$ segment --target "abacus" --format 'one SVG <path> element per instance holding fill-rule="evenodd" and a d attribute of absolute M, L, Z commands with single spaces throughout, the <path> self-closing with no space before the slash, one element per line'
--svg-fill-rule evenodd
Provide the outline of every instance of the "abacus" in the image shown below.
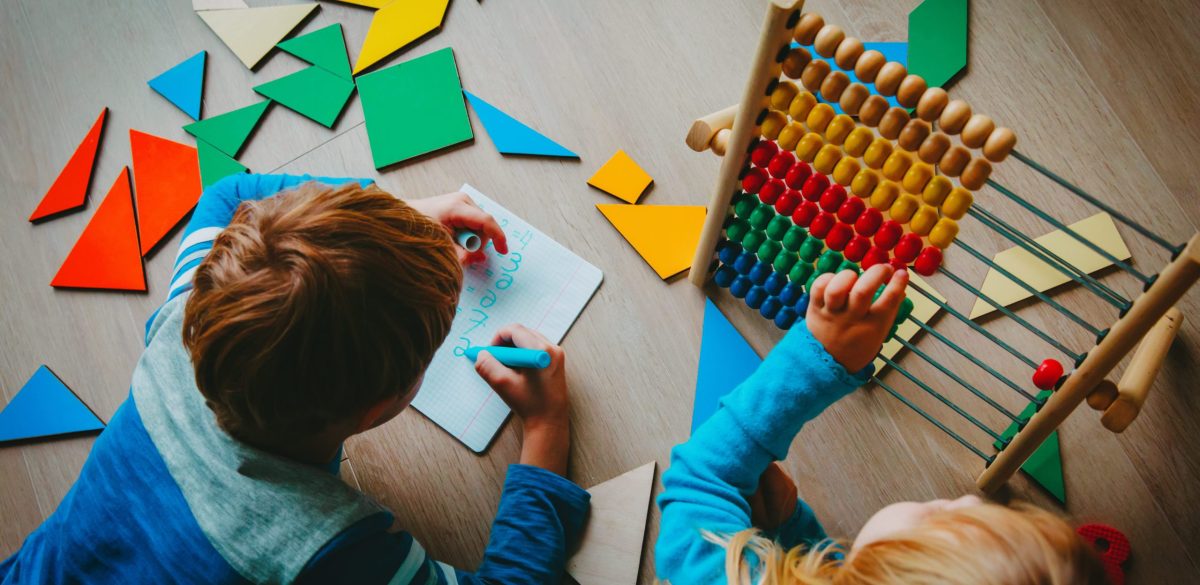
<path fill-rule="evenodd" d="M 916 283 L 909 286 L 984 339 L 979 342 L 1009 354 L 1032 370 L 1032 390 L 990 366 L 987 359 L 910 316 L 907 298 L 896 323 L 909 320 L 1032 405 L 1035 411 L 1028 419 L 1015 414 L 954 371 L 903 339 L 901 345 L 1011 420 L 1019 430 L 1007 440 L 934 388 L 887 357 L 882 361 L 995 440 L 996 454 L 988 454 L 875 375 L 872 381 L 985 461 L 976 485 L 989 494 L 1002 486 L 1083 400 L 1104 413 L 1102 423 L 1113 432 L 1122 432 L 1139 412 L 1182 316 L 1173 306 L 1200 277 L 1200 233 L 1176 245 L 1016 150 L 1017 134 L 914 75 L 814 13 L 802 13 L 802 0 L 771 0 L 741 103 L 696 120 L 685 142 L 696 151 L 710 150 L 724 158 L 688 279 L 702 287 L 710 278 L 781 328 L 788 329 L 806 310 L 806 290 L 820 273 L 850 269 L 860 271 L 882 261 L 910 268 L 922 276 L 940 276 L 978 297 L 1067 357 L 1071 372 L 1054 359 L 1034 360 Z M 1170 262 L 1156 275 L 1143 274 L 991 177 L 993 166 L 1012 157 L 1082 201 L 1100 209 L 1171 254 Z M 969 218 L 1011 242 L 1116 309 L 1118 316 L 1112 325 L 1102 330 L 1010 272 L 959 238 L 959 221 Z M 942 265 L 945 252 L 954 249 L 1000 273 L 1066 318 L 1096 336 L 1095 346 L 1083 353 L 1072 350 Z M 1142 293 L 1131 301 L 975 201 L 984 186 L 1061 231 L 1142 283 Z M 1143 340 L 1118 385 L 1105 378 Z M 859 81 L 852 82 L 843 71 L 853 71 Z M 811 53 L 833 61 L 842 72 Z M 900 105 L 888 107 L 892 95 Z"/>

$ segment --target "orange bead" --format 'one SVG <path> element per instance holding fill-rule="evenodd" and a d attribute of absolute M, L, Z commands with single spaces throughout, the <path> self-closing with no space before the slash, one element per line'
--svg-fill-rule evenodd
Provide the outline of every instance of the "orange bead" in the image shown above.
<path fill-rule="evenodd" d="M 858 160 L 852 157 L 843 157 L 838 162 L 834 168 L 831 176 L 836 183 L 845 186 L 850 186 L 862 167 Z"/>
<path fill-rule="evenodd" d="M 955 177 L 960 175 L 971 160 L 971 156 L 970 151 L 961 146 L 952 146 L 943 156 L 940 161 L 939 166 L 940 171 L 944 174 L 951 177 Z"/>
<path fill-rule="evenodd" d="M 807 50 L 802 47 L 796 47 L 791 49 L 781 65 L 782 72 L 788 77 L 792 79 L 800 79 L 807 66 L 812 60 L 811 54 Z"/>
<path fill-rule="evenodd" d="M 960 219 L 964 216 L 971 206 L 973 202 L 973 196 L 970 191 L 962 187 L 954 187 L 947 196 L 941 205 L 941 211 L 944 216 L 955 220 Z"/>
<path fill-rule="evenodd" d="M 937 164 L 952 145 L 951 140 L 944 133 L 938 132 L 930 135 L 922 142 L 918 150 L 918 155 L 922 161 L 931 164 Z"/>
<path fill-rule="evenodd" d="M 862 157 L 866 151 L 874 137 L 874 133 L 868 128 L 860 126 L 856 126 L 849 134 L 843 144 L 843 149 L 852 156 L 857 157 Z"/>
<path fill-rule="evenodd" d="M 840 161 L 843 156 L 841 149 L 834 145 L 830 144 L 825 144 L 817 153 L 812 163 L 813 170 L 820 173 L 827 175 L 831 174 L 836 164 Z"/>
<path fill-rule="evenodd" d="M 825 21 L 821 15 L 814 13 L 805 13 L 801 17 L 794 30 L 793 37 L 796 42 L 802 45 L 812 45 L 818 33 L 825 25 Z"/>
<path fill-rule="evenodd" d="M 872 49 L 864 51 L 860 56 L 854 70 L 857 78 L 864 83 L 870 83 L 874 82 L 879 71 L 887 61 L 886 57 L 880 52 Z"/>
<path fill-rule="evenodd" d="M 901 181 L 909 169 L 913 164 L 913 157 L 909 154 L 903 151 L 897 150 L 892 153 L 884 163 L 882 170 L 883 176 L 893 181 Z"/>
<path fill-rule="evenodd" d="M 889 214 L 892 219 L 902 224 L 909 223 L 912 218 L 921 205 L 920 200 L 914 195 L 907 193 L 903 193 L 898 196 L 889 209 Z"/>
<path fill-rule="evenodd" d="M 968 189 L 974 191 L 978 190 L 984 186 L 992 171 L 992 166 L 985 158 L 975 158 L 968 163 L 961 174 L 960 181 L 963 186 Z"/>
<path fill-rule="evenodd" d="M 870 127 L 874 127 L 878 125 L 887 111 L 889 107 L 887 100 L 881 96 L 877 95 L 870 95 L 864 102 L 859 111 L 859 119 L 862 124 Z"/>
<path fill-rule="evenodd" d="M 923 120 L 930 122 L 936 121 L 942 113 L 949 101 L 948 94 L 944 89 L 935 87 L 936 88 L 928 88 L 921 97 L 916 106 L 916 114 Z"/>
<path fill-rule="evenodd" d="M 797 145 L 806 132 L 804 126 L 800 123 L 793 120 L 788 122 L 780 132 L 776 140 L 781 148 L 785 150 L 793 150 Z"/>
<path fill-rule="evenodd" d="M 928 238 L 931 244 L 941 249 L 949 247 L 957 237 L 959 229 L 955 220 L 948 217 L 943 217 L 937 221 L 932 229 Z"/>
<path fill-rule="evenodd" d="M 939 119 L 939 125 L 940 129 L 949 134 L 953 135 L 959 133 L 972 115 L 971 107 L 964 101 L 960 100 L 951 100 L 945 107 Z"/>
<path fill-rule="evenodd" d="M 900 107 L 891 107 L 884 115 L 881 119 L 878 125 L 878 129 L 881 136 L 893 140 L 897 138 L 905 125 L 909 122 L 910 118 L 906 110 Z"/>
<path fill-rule="evenodd" d="M 806 162 L 811 163 L 814 159 L 818 151 L 825 145 L 821 135 L 813 132 L 809 132 L 802 137 L 795 150 L 797 157 Z"/>
<path fill-rule="evenodd" d="M 848 136 L 857 126 L 854 120 L 849 115 L 843 114 L 839 114 L 834 117 L 832 121 L 828 124 L 824 132 L 825 138 L 828 143 L 840 146 L 844 143 Z"/>
<path fill-rule="evenodd" d="M 831 71 L 831 67 L 827 61 L 817 59 L 809 62 L 805 67 L 800 77 L 802 85 L 811 92 L 818 92 L 825 78 Z"/>
<path fill-rule="evenodd" d="M 836 114 L 832 107 L 828 104 L 824 103 L 817 103 L 808 114 L 805 120 L 807 126 L 812 132 L 823 133 Z"/>
<path fill-rule="evenodd" d="M 890 209 L 900 195 L 900 189 L 898 184 L 890 181 L 881 181 L 872 192 L 869 199 L 869 203 L 872 207 L 881 211 Z"/>
<path fill-rule="evenodd" d="M 787 111 L 793 99 L 800 93 L 800 89 L 796 84 L 789 81 L 781 81 L 772 92 L 769 101 L 771 108 L 782 111 Z"/>
<path fill-rule="evenodd" d="M 813 94 L 806 91 L 802 91 L 795 96 L 788 107 L 788 115 L 794 120 L 804 121 L 812 109 L 818 102 Z"/>
<path fill-rule="evenodd" d="M 984 156 L 989 160 L 993 162 L 1002 162 L 1011 152 L 1015 146 L 1017 139 L 1015 134 L 1011 129 L 1004 127 L 998 127 L 993 130 L 984 144 L 983 149 Z"/>
<path fill-rule="evenodd" d="M 846 37 L 837 48 L 835 55 L 835 62 L 839 68 L 848 71 L 852 71 L 861 55 L 864 51 L 864 44 L 860 39 L 853 37 Z"/>
<path fill-rule="evenodd" d="M 875 138 L 870 144 L 862 157 L 867 166 L 874 169 L 878 169 L 882 167 L 893 152 L 893 147 L 891 141 L 883 138 Z"/>
<path fill-rule="evenodd" d="M 880 175 L 875 171 L 864 168 L 859 171 L 854 177 L 851 182 L 851 192 L 855 195 L 861 198 L 866 198 L 871 196 L 880 182 Z"/>
<path fill-rule="evenodd" d="M 928 87 L 925 81 L 921 76 L 913 74 L 909 74 L 902 80 L 896 93 L 896 97 L 901 106 L 908 108 L 915 108 Z"/>
<path fill-rule="evenodd" d="M 913 118 L 907 122 L 901 131 L 897 139 L 897 144 L 901 148 L 911 152 L 917 152 L 921 145 L 932 132 L 932 128 L 929 123 L 918 118 Z"/>
<path fill-rule="evenodd" d="M 982 146 L 995 128 L 995 124 L 990 117 L 980 114 L 975 114 L 969 118 L 962 131 L 961 139 L 963 144 L 969 148 L 978 148 Z"/>
<path fill-rule="evenodd" d="M 844 112 L 852 116 L 858 115 L 861 107 L 870 94 L 869 90 L 865 85 L 855 82 L 849 85 L 842 93 L 839 99 L 839 104 Z"/>
<path fill-rule="evenodd" d="M 939 219 L 939 215 L 936 207 L 923 204 L 913 215 L 909 223 L 910 230 L 918 235 L 925 236 L 929 234 Z"/>
<path fill-rule="evenodd" d="M 895 95 L 901 83 L 907 75 L 907 71 L 904 65 L 897 62 L 888 62 L 882 66 L 877 75 L 875 81 L 875 85 L 876 91 L 885 96 L 891 96 Z"/>
<path fill-rule="evenodd" d="M 849 77 L 844 73 L 840 71 L 835 71 L 826 76 L 820 87 L 820 92 L 823 99 L 829 102 L 836 102 L 850 83 Z"/>
<path fill-rule="evenodd" d="M 922 194 L 925 187 L 934 176 L 934 171 L 932 166 L 921 162 L 915 162 L 905 173 L 902 180 L 902 187 L 908 192 L 914 194 Z"/>
<path fill-rule="evenodd" d="M 813 46 L 817 53 L 823 57 L 829 58 L 833 57 L 838 47 L 846 36 L 844 30 L 835 25 L 827 24 L 819 30 L 814 40 Z"/>
<path fill-rule="evenodd" d="M 936 175 L 931 178 L 922 191 L 922 198 L 925 203 L 929 205 L 938 206 L 944 202 L 954 187 L 953 183 L 949 179 L 942 175 Z"/>

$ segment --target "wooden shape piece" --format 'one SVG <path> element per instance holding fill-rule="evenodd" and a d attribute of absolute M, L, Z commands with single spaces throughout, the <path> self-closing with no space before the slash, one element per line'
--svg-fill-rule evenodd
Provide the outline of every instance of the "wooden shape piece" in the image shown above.
<path fill-rule="evenodd" d="M 244 165 L 203 141 L 197 141 L 197 148 L 202 188 L 206 188 L 223 178 L 232 175 L 249 171 Z"/>
<path fill-rule="evenodd" d="M 647 206 L 619 204 L 601 204 L 596 206 L 609 221 L 662 279 L 666 279 L 688 268 L 702 230 L 706 213 L 706 206 L 691 206 L 661 205 Z"/>
<path fill-rule="evenodd" d="M 566 571 L 581 585 L 625 585 L 637 582 L 651 496 L 653 489 L 656 464 L 652 461 L 626 473 L 590 488 L 591 502 L 589 518 L 584 530 L 579 548 L 567 562 Z"/>
<path fill-rule="evenodd" d="M 380 7 L 374 15 L 353 71 L 355 75 L 441 26 L 449 0 L 395 0 Z"/>
<path fill-rule="evenodd" d="M 128 168 L 124 168 L 82 232 L 50 284 L 54 287 L 146 291 L 145 275 L 140 249 Z"/>
<path fill-rule="evenodd" d="M 1021 468 L 1032 479 L 1044 488 L 1061 503 L 1065 504 L 1065 489 L 1058 435 L 1058 431 L 1054 431 L 1033 453 Z M 1001 434 L 1002 438 L 1006 441 L 1012 438 L 1019 430 L 1019 426 L 1015 423 L 1011 423 Z M 1036 411 L 1036 405 L 1030 404 L 1017 417 L 1026 422 Z M 1044 390 L 1039 393 L 1038 399 L 1044 399 L 1054 391 Z M 993 446 L 998 449 L 1004 444 L 1000 441 L 996 441 Z"/>
<path fill-rule="evenodd" d="M 340 23 L 336 23 L 315 31 L 278 43 L 278 48 L 325 70 L 346 80 L 352 80 L 350 66 L 342 27 Z"/>
<path fill-rule="evenodd" d="M 299 25 L 317 8 L 318 3 L 309 3 L 251 8 L 204 10 L 196 12 L 249 70 L 255 68 L 271 49 Z"/>
<path fill-rule="evenodd" d="M 206 50 L 200 52 L 178 64 L 148 81 L 150 87 L 194 120 L 199 120 L 201 116 L 201 107 L 204 83 L 206 56 Z"/>
<path fill-rule="evenodd" d="M 331 73 L 318 66 L 314 66 L 254 87 L 254 91 L 298 113 L 331 129 L 343 110 L 355 88 L 354 82 Z"/>
<path fill-rule="evenodd" d="M 197 151 L 193 147 L 131 129 L 130 136 L 135 190 L 137 195 L 138 231 L 140 235 L 142 255 L 147 255 L 191 210 L 197 202 L 201 191 L 201 182 Z"/>
<path fill-rule="evenodd" d="M 43 364 L 4 408 L 0 413 L 0 443 L 75 433 L 102 430 L 106 425 L 48 368 Z"/>
<path fill-rule="evenodd" d="M 483 124 L 496 149 L 503 154 L 509 154 L 577 158 L 579 156 L 487 102 L 469 92 L 463 91 L 477 116 Z"/>
<path fill-rule="evenodd" d="M 636 204 L 643 193 L 654 180 L 637 163 L 622 150 L 618 151 L 588 179 L 588 184 L 629 203 Z"/>
<path fill-rule="evenodd" d="M 891 360 L 904 347 L 897 339 L 908 341 L 921 329 L 913 320 L 928 324 L 933 317 L 938 313 L 940 307 L 924 295 L 910 288 L 906 293 L 906 297 L 913 302 L 913 309 L 910 315 L 911 319 L 907 319 L 898 324 L 895 334 L 884 343 L 878 354 Z M 911 282 L 928 292 L 942 302 L 946 302 L 946 298 L 928 283 L 910 271 Z M 882 359 L 877 358 L 874 362 L 876 376 L 880 376 L 887 365 Z"/>
<path fill-rule="evenodd" d="M 697 372 L 691 429 L 692 433 L 718 409 L 720 399 L 752 374 L 761 363 L 762 359 L 710 299 L 706 299 L 700 354 Z"/>
<path fill-rule="evenodd" d="M 241 108 L 184 126 L 184 130 L 198 139 L 206 142 L 232 157 L 236 157 L 262 117 L 270 103 L 270 100 L 264 100 L 258 103 Z"/>
<path fill-rule="evenodd" d="M 85 202 L 108 108 L 104 107 L 100 114 L 29 218 L 31 222 L 47 218 L 64 212 L 82 207 Z"/>

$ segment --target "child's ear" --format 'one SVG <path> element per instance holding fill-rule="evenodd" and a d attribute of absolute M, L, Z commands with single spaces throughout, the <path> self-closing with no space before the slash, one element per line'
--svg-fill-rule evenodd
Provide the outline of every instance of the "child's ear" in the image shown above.
<path fill-rule="evenodd" d="M 403 409 L 403 405 L 397 405 L 398 402 L 402 403 L 403 401 L 394 396 L 382 399 L 375 404 L 367 408 L 362 414 L 354 434 L 363 432 L 386 422 L 395 416 Z"/>

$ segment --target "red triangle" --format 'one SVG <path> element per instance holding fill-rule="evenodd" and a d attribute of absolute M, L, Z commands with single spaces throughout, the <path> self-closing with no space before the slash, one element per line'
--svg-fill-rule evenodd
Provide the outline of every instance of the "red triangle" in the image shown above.
<path fill-rule="evenodd" d="M 80 207 L 84 205 L 108 108 L 104 108 L 88 132 L 28 220 L 34 221 Z"/>
<path fill-rule="evenodd" d="M 140 252 L 128 168 L 125 167 L 88 223 L 50 284 L 55 287 L 89 288 L 146 291 L 145 275 Z"/>
<path fill-rule="evenodd" d="M 197 152 L 193 147 L 131 129 L 130 136 L 138 221 L 142 256 L 147 255 L 191 210 L 197 202 L 202 189 Z"/>

